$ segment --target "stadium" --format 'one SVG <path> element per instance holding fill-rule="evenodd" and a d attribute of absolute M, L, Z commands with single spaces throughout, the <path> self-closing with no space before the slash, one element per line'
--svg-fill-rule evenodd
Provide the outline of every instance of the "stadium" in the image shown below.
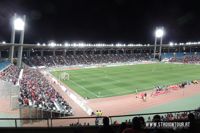
<path fill-rule="evenodd" d="M 161 61 L 156 60 L 159 54 L 157 50 L 154 57 L 154 45 L 146 44 L 127 44 L 129 45 L 121 44 L 86 44 L 82 43 L 72 44 L 43 44 L 23 44 L 22 60 L 22 68 L 18 67 L 17 49 L 22 45 L 5 44 L 1 44 L 1 82 L 3 95 L 1 104 L 10 106 L 1 109 L 2 113 L 9 116 L 24 118 L 33 118 L 30 120 L 17 121 L 17 125 L 26 126 L 46 126 L 47 123 L 38 119 L 47 117 L 54 118 L 62 118 L 53 120 L 52 126 L 65 126 L 77 123 L 77 116 L 80 125 L 86 123 L 91 125 L 95 125 L 95 121 L 87 117 L 96 117 L 99 110 L 102 116 L 113 116 L 112 121 L 119 122 L 125 121 L 131 119 L 125 115 L 148 113 L 183 111 L 188 110 L 193 111 L 199 108 L 199 104 L 198 99 L 200 94 L 199 85 L 199 63 L 200 59 L 198 42 L 189 43 L 171 44 L 162 44 Z M 13 64 L 9 58 L 10 50 L 13 45 L 16 50 L 13 55 Z M 76 119 L 70 119 L 65 123 L 63 118 L 74 118 Z M 16 124 L 8 122 L 6 126 L 13 126 Z M 148 94 L 144 100 L 144 93 Z M 121 117 L 113 117 L 121 115 Z M 86 117 L 82 120 L 81 117 Z"/>
<path fill-rule="evenodd" d="M 10 42 L 2 41 L 0 44 L 0 132 L 50 132 L 69 132 L 106 133 L 149 132 L 147 133 L 162 132 L 198 132 L 200 121 L 200 104 L 199 100 L 200 94 L 200 42 L 188 42 L 178 43 L 172 42 L 166 43 L 162 42 L 166 35 L 166 29 L 162 26 L 156 27 L 153 35 L 155 43 L 95 43 L 87 43 L 83 41 L 71 41 L 63 43 L 56 43 L 56 41 L 50 41 L 47 43 L 24 43 L 24 37 L 26 26 L 26 15 L 20 16 L 15 13 L 11 21 L 11 37 Z M 33 16 L 39 17 L 38 13 L 32 12 Z M 21 35 L 17 38 L 18 31 Z"/>

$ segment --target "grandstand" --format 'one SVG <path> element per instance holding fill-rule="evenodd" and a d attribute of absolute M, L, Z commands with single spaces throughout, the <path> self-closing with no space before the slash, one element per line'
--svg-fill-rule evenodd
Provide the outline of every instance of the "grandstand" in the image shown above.
<path fill-rule="evenodd" d="M 3 108 L 1 112 L 2 117 L 7 117 L 3 114 L 9 115 L 9 111 L 13 112 L 18 112 L 20 118 L 43 118 L 48 116 L 49 117 L 54 118 L 62 116 L 66 116 L 73 115 L 72 108 L 54 88 L 43 76 L 38 70 L 25 66 L 22 68 L 20 68 L 13 64 L 6 58 L 1 57 L 1 65 L 0 78 L 2 87 L 5 86 L 1 93 L 5 91 L 5 95 L 0 97 L 4 102 L 5 100 L 8 106 L 6 112 Z M 22 125 L 28 121 L 21 121 L 20 124 Z M 13 123 L 7 123 L 7 127 L 8 126 Z M 0 53 L 3 53 L 2 50 Z"/>

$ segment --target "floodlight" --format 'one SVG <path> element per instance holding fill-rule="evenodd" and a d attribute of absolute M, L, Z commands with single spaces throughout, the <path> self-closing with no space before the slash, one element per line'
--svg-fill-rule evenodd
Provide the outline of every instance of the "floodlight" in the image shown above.
<path fill-rule="evenodd" d="M 78 43 L 78 46 L 81 47 L 85 47 L 87 45 L 84 43 Z"/>
<path fill-rule="evenodd" d="M 2 44 L 6 44 L 5 40 L 4 42 L 3 40 Z"/>
<path fill-rule="evenodd" d="M 164 34 L 164 30 L 162 29 L 156 29 L 155 34 L 156 38 L 161 38 Z"/>
<path fill-rule="evenodd" d="M 25 22 L 20 18 L 16 18 L 14 21 L 14 29 L 16 30 L 23 31 L 25 26 Z"/>
<path fill-rule="evenodd" d="M 169 45 L 172 46 L 174 45 L 173 42 L 170 42 Z"/>
<path fill-rule="evenodd" d="M 57 46 L 56 45 L 56 43 L 54 42 L 52 42 L 48 44 L 48 46 L 53 47 Z"/>
<path fill-rule="evenodd" d="M 66 46 L 64 47 L 68 47 L 69 45 L 70 44 L 66 42 L 64 45 Z"/>

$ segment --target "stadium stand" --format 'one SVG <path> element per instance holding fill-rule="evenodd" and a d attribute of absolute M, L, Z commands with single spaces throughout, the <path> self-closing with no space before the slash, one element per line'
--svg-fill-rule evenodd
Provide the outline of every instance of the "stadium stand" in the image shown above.
<path fill-rule="evenodd" d="M 186 55 L 184 56 L 174 57 L 169 60 L 171 62 L 176 62 L 189 63 L 200 63 L 200 55 Z"/>
<path fill-rule="evenodd" d="M 150 58 L 151 57 L 147 54 L 143 53 L 138 53 L 136 54 L 99 54 L 95 54 L 93 55 L 89 54 L 77 55 L 59 56 L 43 56 L 26 57 L 23 58 L 24 63 L 25 63 L 30 66 L 53 66 L 64 65 L 68 66 L 73 65 L 87 64 L 88 65 L 92 64 L 107 63 L 127 62 L 130 62 L 144 60 L 149 60 Z"/>
<path fill-rule="evenodd" d="M 23 76 L 21 80 L 20 81 L 20 88 L 18 101 L 20 106 L 23 107 L 29 106 L 43 110 L 56 112 L 64 114 L 65 116 L 72 115 L 72 109 L 66 101 L 60 96 L 58 92 L 56 92 L 54 88 L 49 83 L 45 77 L 37 70 L 29 68 L 30 67 L 25 67 L 23 72 Z M 14 84 L 15 86 L 19 78 L 20 70 L 17 66 L 16 66 L 12 64 L 0 71 L 0 79 Z"/>
<path fill-rule="evenodd" d="M 56 92 L 54 88 L 49 83 L 45 77 L 37 70 L 26 67 L 24 70 L 24 72 L 22 80 L 20 82 L 20 86 L 21 86 L 20 90 L 19 101 L 20 105 L 29 106 L 30 106 L 46 110 L 53 111 L 61 112 L 67 115 L 72 115 L 72 109 L 66 101 L 60 96 L 58 92 Z"/>
<path fill-rule="evenodd" d="M 0 79 L 5 80 L 3 81 L 13 82 L 11 83 L 16 84 L 19 76 L 20 70 L 19 68 L 13 65 L 10 65 L 10 66 L 6 68 L 2 71 L 0 73 Z"/>

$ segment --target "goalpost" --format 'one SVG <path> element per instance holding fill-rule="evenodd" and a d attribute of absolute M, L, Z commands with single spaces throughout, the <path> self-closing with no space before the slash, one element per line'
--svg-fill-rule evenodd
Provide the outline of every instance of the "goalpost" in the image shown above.
<path fill-rule="evenodd" d="M 59 77 L 60 80 L 69 80 L 69 74 L 65 72 L 62 72 Z"/>

